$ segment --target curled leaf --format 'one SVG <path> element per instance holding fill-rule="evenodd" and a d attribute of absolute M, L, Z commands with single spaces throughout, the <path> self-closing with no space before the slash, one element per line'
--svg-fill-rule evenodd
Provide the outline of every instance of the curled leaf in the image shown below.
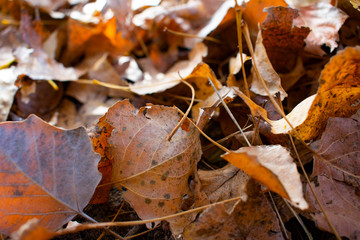
<path fill-rule="evenodd" d="M 303 196 L 301 179 L 295 164 L 289 152 L 283 147 L 279 145 L 275 145 L 271 146 L 261 146 L 245 147 L 241 148 L 236 151 L 232 151 L 221 156 L 226 160 L 245 172 L 252 177 L 267 186 L 271 190 L 277 193 L 283 197 L 289 199 L 293 205 L 301 209 L 306 209 L 308 206 Z"/>

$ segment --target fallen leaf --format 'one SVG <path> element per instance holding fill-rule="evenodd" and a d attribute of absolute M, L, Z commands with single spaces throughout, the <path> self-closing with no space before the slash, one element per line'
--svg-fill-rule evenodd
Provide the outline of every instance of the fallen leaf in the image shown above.
<path fill-rule="evenodd" d="M 27 120 L 20 122 L 6 122 L 0 124 L 0 163 L 2 171 L 0 182 L 0 232 L 9 235 L 30 219 L 37 217 L 40 221 L 40 225 L 52 230 L 56 230 L 71 219 L 77 214 L 85 215 L 82 211 L 89 201 L 100 179 L 100 175 L 97 170 L 98 157 L 92 150 L 91 143 L 84 129 L 80 128 L 72 130 L 62 130 L 49 125 L 34 115 L 31 115 Z"/>
<path fill-rule="evenodd" d="M 209 171 L 201 170 L 198 171 L 199 179 L 201 183 L 201 189 L 208 197 L 210 203 L 214 203 L 234 197 L 243 196 L 242 200 L 246 201 L 247 197 L 246 190 L 246 185 L 249 179 L 248 175 L 234 166 L 229 164 L 224 167 L 219 169 Z"/>
<path fill-rule="evenodd" d="M 314 155 L 314 167 L 312 177 L 315 181 L 312 185 L 326 212 L 330 220 L 340 235 L 352 239 L 357 239 L 360 235 L 359 231 L 360 227 L 360 198 L 358 192 L 360 184 L 359 178 L 360 174 L 359 166 L 360 162 L 359 154 L 360 148 L 359 144 L 360 138 L 360 123 L 356 120 L 348 118 L 330 118 L 327 122 L 326 128 L 320 140 L 318 149 L 316 150 L 319 156 Z M 309 187 L 307 187 L 307 198 L 311 207 L 311 215 L 318 227 L 327 231 L 332 232 L 327 223 L 324 216 L 310 191 Z"/>
<path fill-rule="evenodd" d="M 170 142 L 167 137 L 179 121 L 180 117 L 175 108 L 160 106 L 150 106 L 146 108 L 142 108 L 138 111 L 126 100 L 113 105 L 107 113 L 105 122 L 111 125 L 114 129 L 108 139 L 108 149 L 110 156 L 114 158 L 112 182 L 119 188 L 123 187 L 127 189 L 123 194 L 123 198 L 131 204 L 141 219 L 147 219 L 164 216 L 182 211 L 181 206 L 183 199 L 193 195 L 188 183 L 189 179 L 195 174 L 196 165 L 200 158 L 201 152 L 199 134 L 191 124 L 188 132 L 179 128 Z M 181 233 L 185 225 L 192 221 L 194 216 L 190 215 L 169 219 L 173 234 Z"/>
<path fill-rule="evenodd" d="M 325 176 L 318 175 L 316 182 L 311 184 L 327 215 L 337 231 L 340 235 L 354 240 L 359 238 L 360 220 L 360 215 L 359 211 L 360 207 L 360 198 L 358 194 L 358 189 L 355 188 L 345 183 L 330 179 Z M 329 232 L 333 232 L 332 231 L 324 217 L 308 185 L 306 187 L 306 198 L 310 206 L 309 210 L 313 220 L 319 228 Z"/>
<path fill-rule="evenodd" d="M 211 84 L 209 83 L 209 79 L 210 79 L 218 91 L 222 86 L 222 84 L 217 79 L 215 74 L 209 66 L 208 64 L 200 62 L 194 69 L 184 80 L 191 84 L 194 87 L 195 91 L 195 98 L 203 100 L 212 95 L 215 91 Z"/>
<path fill-rule="evenodd" d="M 216 92 L 213 92 L 212 94 L 203 101 L 195 105 L 192 109 L 192 115 L 194 119 L 195 119 L 197 124 L 200 128 L 204 127 L 207 122 L 211 119 L 216 109 L 221 103 L 221 101 L 218 96 Z M 223 86 L 218 92 L 220 96 L 221 96 L 225 103 L 229 103 L 230 102 L 236 97 L 235 93 L 233 89 L 225 86 Z"/>
<path fill-rule="evenodd" d="M 151 69 L 148 69 L 148 73 L 144 80 L 136 82 L 136 83 L 130 86 L 131 91 L 140 95 L 151 94 L 151 93 L 160 92 L 175 86 L 180 83 L 181 77 L 185 78 L 190 75 L 193 71 L 195 66 L 201 62 L 203 57 L 207 55 L 207 47 L 202 43 L 197 43 L 189 54 L 189 60 L 179 61 L 171 68 L 164 74 L 159 72 L 151 67 Z"/>
<path fill-rule="evenodd" d="M 269 13 L 262 24 L 261 32 L 262 36 L 262 42 L 266 50 L 267 55 L 274 69 L 278 72 L 283 73 L 290 72 L 294 67 L 298 57 L 303 50 L 305 44 L 304 41 L 311 31 L 308 27 L 300 27 L 294 26 L 293 22 L 299 15 L 298 10 L 280 6 L 278 7 L 272 7 L 264 9 L 264 11 Z M 258 64 L 258 68 L 262 67 Z"/>
<path fill-rule="evenodd" d="M 250 32 L 253 37 L 256 37 L 258 33 L 258 25 L 263 23 L 268 13 L 264 12 L 263 10 L 269 7 L 280 6 L 287 7 L 286 1 L 282 0 L 269 0 L 265 1 L 259 0 L 249 0 L 251 1 L 247 2 L 244 10 L 243 15 L 244 20 L 248 23 Z"/>
<path fill-rule="evenodd" d="M 278 220 L 267 198 L 263 195 L 259 194 L 260 195 L 249 197 L 246 202 L 238 201 L 232 209 L 228 210 L 223 203 L 219 203 L 205 210 L 200 215 L 195 222 L 186 227 L 183 234 L 185 239 L 199 240 L 226 239 L 283 239 Z"/>
<path fill-rule="evenodd" d="M 46 53 L 41 50 L 28 49 L 24 47 L 20 47 L 15 50 L 14 55 L 18 64 L 16 68 L 16 73 L 19 75 L 24 74 L 35 80 L 49 80 L 70 81 L 78 80 L 79 74 L 74 68 L 70 67 L 64 67 L 64 65 L 48 57 Z"/>
<path fill-rule="evenodd" d="M 303 140 L 309 140 L 314 138 L 322 132 L 329 117 L 348 117 L 355 113 L 359 108 L 360 104 L 359 100 L 360 96 L 360 79 L 359 64 L 360 56 L 359 58 L 360 47 L 347 47 L 332 58 L 322 71 L 319 81 L 320 85 L 317 94 L 310 97 L 304 100 L 291 111 L 287 116 L 288 119 Z M 276 121 L 271 122 L 272 128 L 272 132 L 276 134 L 292 132 L 290 127 L 284 118 Z"/>
<path fill-rule="evenodd" d="M 266 186 L 271 190 L 277 193 L 283 197 L 290 200 L 293 205 L 301 209 L 306 209 L 308 206 L 303 196 L 301 179 L 295 164 L 289 152 L 283 147 L 279 145 L 274 145 L 270 146 L 263 146 L 243 147 L 235 151 L 231 151 L 222 155 L 223 158 Z"/>
<path fill-rule="evenodd" d="M 29 220 L 25 223 L 15 232 L 11 235 L 11 239 L 16 240 L 31 240 L 35 239 L 42 240 L 46 240 L 51 239 L 56 236 L 56 233 L 50 231 L 39 224 L 40 223 L 39 219 L 35 218 Z"/>
<path fill-rule="evenodd" d="M 327 122 L 326 128 L 320 140 L 319 141 L 320 145 L 316 152 L 321 156 L 314 156 L 314 168 L 312 176 L 320 175 L 340 181 L 356 187 L 360 186 L 360 181 L 357 176 L 360 176 L 360 158 L 357 156 L 360 149 L 359 143 L 360 139 L 360 123 L 356 120 L 348 118 L 330 118 Z"/>
<path fill-rule="evenodd" d="M 296 26 L 302 26 L 309 27 L 311 31 L 305 40 L 306 43 L 305 50 L 313 54 L 316 54 L 321 56 L 327 54 L 322 50 L 321 46 L 325 45 L 329 48 L 329 52 L 333 52 L 334 49 L 338 46 L 337 42 L 339 41 L 338 31 L 348 17 L 348 15 L 340 9 L 333 6 L 330 3 L 322 2 L 305 7 L 299 8 L 299 17 L 293 21 Z"/>
<path fill-rule="evenodd" d="M 15 85 L 16 78 L 16 74 L 14 73 L 15 67 L 9 67 L 11 68 L 4 69 L 0 69 L 0 122 L 6 121 L 12 105 L 14 97 L 18 88 Z"/>
<path fill-rule="evenodd" d="M 268 58 L 266 50 L 263 44 L 262 36 L 260 30 L 258 36 L 256 43 L 254 56 L 254 60 L 256 64 L 259 74 L 265 82 L 268 88 L 271 95 L 273 96 L 280 91 L 281 100 L 288 96 L 287 94 L 281 85 L 281 80 L 278 74 L 277 74 Z M 260 81 L 260 80 L 255 72 L 254 68 L 252 68 L 251 77 L 252 80 L 250 90 L 255 93 L 264 96 L 268 95 Z"/>

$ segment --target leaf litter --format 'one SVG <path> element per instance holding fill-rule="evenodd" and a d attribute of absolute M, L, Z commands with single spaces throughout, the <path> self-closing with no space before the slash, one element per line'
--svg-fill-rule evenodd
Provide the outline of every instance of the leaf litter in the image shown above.
<path fill-rule="evenodd" d="M 358 239 L 358 191 L 359 178 L 357 150 L 358 119 L 349 118 L 359 110 L 359 40 L 348 27 L 359 24 L 359 13 L 354 4 L 343 0 L 336 7 L 328 1 L 265 1 L 252 0 L 247 2 L 206 0 L 182 1 L 162 1 L 136 8 L 133 1 L 98 0 L 91 2 L 57 1 L 5 1 L 1 4 L 0 77 L 1 94 L 0 99 L 0 147 L 5 155 L 2 164 L 2 191 L 1 232 L 16 239 L 47 238 L 84 230 L 118 225 L 122 227 L 106 231 L 106 239 L 120 238 L 125 230 L 141 239 L 223 239 L 225 235 L 230 239 L 285 239 L 289 233 L 303 238 L 298 230 L 283 223 L 291 218 L 282 211 L 278 201 L 272 204 L 272 196 L 288 201 L 296 208 L 292 212 L 308 219 L 316 224 L 317 232 L 310 231 L 317 239 L 319 231 L 329 237 Z M 65 229 L 60 228 L 77 214 L 85 218 L 80 221 L 94 222 L 98 212 L 84 214 L 84 207 L 89 204 L 99 211 L 105 211 L 102 207 L 117 198 L 127 203 L 134 213 L 131 217 L 121 208 L 114 223 L 81 224 Z M 64 191 L 53 193 L 47 185 L 57 183 Z M 22 197 L 25 191 L 29 193 L 21 205 L 9 200 Z M 42 194 L 47 200 L 42 204 L 29 204 Z M 129 227 L 144 224 L 152 230 L 141 236 L 142 227 Z M 286 133 L 297 137 L 295 151 Z M 60 161 L 62 167 L 54 167 L 51 174 L 47 169 Z M 297 170 L 304 160 L 307 173 Z M 57 215 L 54 206 L 67 209 Z M 86 238 L 96 238 L 101 234 L 95 236 L 85 230 Z M 306 174 L 311 175 L 311 182 L 305 182 Z M 306 152 L 306 160 L 297 150 Z M 12 171 L 9 166 L 18 167 L 19 171 Z M 114 196 L 113 185 L 120 196 Z M 307 222 L 295 228 L 306 228 Z M 185 111 L 189 113 L 188 118 L 182 118 Z M 8 210 L 17 207 L 14 215 Z M 240 137 L 239 126 L 245 133 Z M 31 114 L 39 115 L 46 123 Z M 249 81 L 249 90 L 243 80 Z M 54 128 L 50 124 L 67 129 Z"/>

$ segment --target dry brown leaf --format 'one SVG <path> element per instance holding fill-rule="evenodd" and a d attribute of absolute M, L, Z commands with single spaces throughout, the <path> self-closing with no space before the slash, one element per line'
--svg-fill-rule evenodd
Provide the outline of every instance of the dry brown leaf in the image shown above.
<path fill-rule="evenodd" d="M 160 106 L 151 106 L 137 110 L 126 100 L 113 105 L 107 113 L 105 122 L 114 128 L 108 140 L 108 149 L 110 156 L 114 158 L 113 167 L 113 181 L 119 188 L 123 187 L 127 189 L 123 194 L 124 199 L 130 203 L 140 217 L 144 219 L 165 216 L 182 211 L 181 205 L 186 198 L 193 198 L 194 194 L 188 183 L 189 179 L 194 178 L 196 165 L 200 158 L 201 152 L 199 133 L 191 124 L 187 130 L 179 129 L 169 142 L 167 137 L 180 120 L 180 116 L 175 108 Z M 173 234 L 181 233 L 185 225 L 192 221 L 194 216 L 190 214 L 169 220 Z M 196 203 L 192 202 L 191 206 Z"/>
<path fill-rule="evenodd" d="M 248 175 L 234 166 L 229 164 L 222 168 L 210 171 L 200 170 L 198 171 L 199 179 L 201 183 L 201 190 L 207 195 L 210 202 L 212 203 L 217 202 L 231 198 L 241 196 L 243 196 L 242 200 L 246 201 L 247 197 L 246 190 L 246 185 L 249 179 Z"/>
<path fill-rule="evenodd" d="M 283 197 L 289 199 L 293 205 L 301 209 L 306 209 L 308 206 L 303 196 L 301 180 L 296 165 L 293 161 L 293 159 L 285 148 L 279 145 L 274 145 L 270 146 L 263 146 L 243 147 L 235 151 L 223 154 L 222 157 L 255 179 L 267 186 L 271 190 L 277 193 Z"/>
<path fill-rule="evenodd" d="M 181 77 L 185 78 L 191 74 L 196 66 L 201 62 L 203 57 L 207 55 L 207 47 L 202 43 L 197 43 L 189 54 L 189 60 L 180 61 L 178 62 L 164 74 L 159 72 L 155 70 L 153 66 L 147 66 L 151 69 L 145 69 L 145 72 L 149 72 L 145 76 L 144 80 L 136 82 L 136 83 L 130 86 L 131 91 L 140 95 L 151 94 L 151 93 L 160 92 L 175 86 L 181 82 Z"/>
<path fill-rule="evenodd" d="M 324 208 L 332 223 L 341 236 L 345 236 L 351 239 L 357 239 L 360 235 L 359 231 L 360 227 L 360 198 L 358 194 L 358 189 L 360 185 L 360 160 L 359 155 L 360 147 L 359 143 L 360 139 L 360 124 L 357 120 L 345 118 L 329 118 L 326 128 L 319 142 L 320 145 L 317 151 L 320 157 L 314 155 L 314 169 L 312 175 L 315 180 L 313 187 Z M 320 228 L 332 232 L 309 189 L 307 187 L 307 198 L 311 207 L 311 214 L 316 223 Z"/>
<path fill-rule="evenodd" d="M 259 32 L 256 43 L 255 49 L 254 60 L 256 64 L 259 74 L 265 82 L 269 90 L 270 94 L 274 96 L 276 93 L 280 92 L 281 100 L 288 96 L 287 94 L 281 85 L 281 80 L 279 76 L 273 67 L 269 59 L 265 48 L 263 44 L 263 38 L 262 40 L 261 30 Z M 268 95 L 253 68 L 252 70 L 252 81 L 250 90 L 255 93 L 264 96 Z"/>
<path fill-rule="evenodd" d="M 192 109 L 192 113 L 193 119 L 195 119 L 198 126 L 201 128 L 211 119 L 216 109 L 221 103 L 221 101 L 218 96 L 216 92 L 214 92 L 211 96 L 207 97 L 204 101 L 200 102 L 193 107 Z M 228 103 L 232 101 L 236 96 L 234 90 L 231 88 L 224 86 L 218 92 L 220 96 L 221 96 L 225 103 Z"/>
<path fill-rule="evenodd" d="M 330 62 L 326 65 L 322 72 L 319 80 L 320 84 L 317 94 L 310 97 L 304 100 L 291 111 L 287 116 L 287 118 L 300 135 L 303 140 L 309 140 L 314 138 L 321 133 L 325 126 L 326 122 L 329 117 L 348 117 L 355 113 L 359 108 L 360 104 L 359 100 L 360 96 L 360 74 L 359 70 L 360 54 L 360 47 L 347 47 L 346 49 L 338 52 L 338 54 L 331 58 Z M 292 132 L 290 127 L 286 122 L 284 118 L 279 120 L 271 122 L 272 128 L 272 132 L 276 134 Z"/>
<path fill-rule="evenodd" d="M 56 230 L 71 219 L 77 214 L 85 215 L 82 211 L 89 201 L 100 179 L 100 175 L 96 168 L 99 158 L 92 150 L 91 143 L 84 129 L 80 128 L 72 130 L 61 130 L 46 123 L 32 114 L 27 120 L 20 122 L 8 122 L 0 124 L 0 163 L 2 171 L 0 179 L 0 228 L 2 233 L 9 235 L 30 219 L 37 217 L 40 221 L 40 225 L 52 230 Z"/>
<path fill-rule="evenodd" d="M 195 222 L 186 227 L 184 231 L 184 239 L 198 240 L 229 239 L 284 239 L 281 232 L 278 220 L 267 198 L 263 195 L 250 194 L 252 195 L 246 202 L 238 201 L 231 210 L 227 209 L 224 204 L 219 203 L 209 208 L 202 212 Z"/>

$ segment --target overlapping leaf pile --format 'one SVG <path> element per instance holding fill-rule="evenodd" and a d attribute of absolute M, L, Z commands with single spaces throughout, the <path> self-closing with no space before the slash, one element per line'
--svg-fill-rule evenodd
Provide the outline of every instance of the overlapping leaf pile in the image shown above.
<path fill-rule="evenodd" d="M 120 238 L 124 233 L 139 234 L 145 227 L 124 228 L 125 226 L 145 224 L 149 228 L 162 227 L 148 232 L 145 238 L 224 239 L 289 239 L 289 233 L 298 238 L 304 238 L 299 228 L 312 237 L 358 239 L 360 226 L 359 169 L 360 39 L 356 31 L 360 26 L 360 13 L 354 1 L 342 0 L 334 7 L 333 1 L 253 0 L 247 2 L 207 0 L 171 1 L 100 0 L 92 1 L 44 0 L 1 0 L 0 8 L 0 232 L 15 239 L 46 239 L 88 229 L 119 225 L 123 227 L 112 230 L 104 229 L 109 238 Z M 105 212 L 107 216 L 115 215 L 114 223 L 96 223 L 112 220 L 99 217 L 98 212 L 121 202 L 126 209 L 120 208 L 119 213 Z M 100 234 L 84 231 L 85 238 L 98 238 Z M 77 215 L 77 221 L 94 223 L 89 225 L 68 222 Z M 316 225 L 316 231 L 307 231 L 308 223 Z M 289 224 L 293 219 L 301 221 L 295 227 Z M 88 203 L 95 210 L 85 213 Z M 308 219 L 304 225 L 298 215 Z"/>

